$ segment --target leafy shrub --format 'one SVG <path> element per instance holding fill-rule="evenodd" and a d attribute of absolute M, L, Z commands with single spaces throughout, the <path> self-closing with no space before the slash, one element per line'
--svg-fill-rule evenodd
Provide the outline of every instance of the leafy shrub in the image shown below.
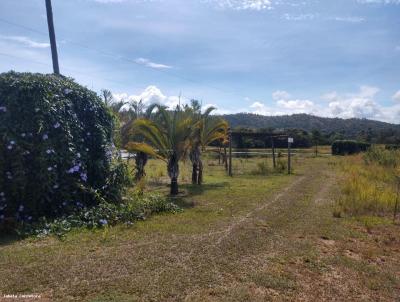
<path fill-rule="evenodd" d="M 74 212 L 77 207 L 89 207 L 97 204 L 105 198 L 111 201 L 118 201 L 126 179 L 124 168 L 119 160 L 113 161 L 112 141 L 113 131 L 113 117 L 95 93 L 67 78 L 59 76 L 25 73 L 8 72 L 0 75 L 0 220 L 5 224 L 12 225 L 24 222 L 35 222 L 41 217 L 51 218 Z"/>
<path fill-rule="evenodd" d="M 370 146 L 370 144 L 366 143 L 349 140 L 336 140 L 332 145 L 332 155 L 349 155 L 367 151 L 367 150 Z"/>
<path fill-rule="evenodd" d="M 275 171 L 279 173 L 285 172 L 287 169 L 287 165 L 286 161 L 283 160 L 279 158 L 276 163 Z"/>
<path fill-rule="evenodd" d="M 132 196 L 127 202 L 116 204 L 114 203 L 102 202 L 96 206 L 90 208 L 84 207 L 77 209 L 72 213 L 55 219 L 49 222 L 47 219 L 43 218 L 35 224 L 22 224 L 19 230 L 20 235 L 35 235 L 39 237 L 52 234 L 58 236 L 63 236 L 74 228 L 87 228 L 92 229 L 115 225 L 119 223 L 131 224 L 139 220 L 144 220 L 155 213 L 168 212 L 175 213 L 181 211 L 181 209 L 165 197 L 159 194 L 136 195 Z"/>

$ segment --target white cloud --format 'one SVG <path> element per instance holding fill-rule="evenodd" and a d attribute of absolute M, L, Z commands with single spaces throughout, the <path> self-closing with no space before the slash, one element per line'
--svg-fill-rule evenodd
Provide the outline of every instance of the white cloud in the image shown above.
<path fill-rule="evenodd" d="M 349 16 L 343 17 L 337 16 L 339 17 L 335 17 L 329 18 L 332 20 L 342 22 L 356 23 L 360 23 L 365 21 L 365 18 L 357 16 Z"/>
<path fill-rule="evenodd" d="M 393 100 L 397 102 L 400 102 L 400 90 L 396 92 L 392 97 Z"/>
<path fill-rule="evenodd" d="M 135 62 L 142 65 L 152 68 L 157 69 L 169 69 L 173 67 L 168 65 L 156 63 L 149 60 L 150 59 L 142 58 L 138 58 L 134 60 L 136 61 Z"/>
<path fill-rule="evenodd" d="M 314 105 L 315 104 L 311 101 L 307 100 L 278 100 L 277 103 L 278 107 L 291 110 L 305 110 L 312 109 Z"/>
<path fill-rule="evenodd" d="M 16 42 L 16 43 L 25 45 L 26 46 L 32 48 L 47 48 L 51 45 L 49 43 L 45 43 L 37 42 L 27 37 L 23 36 L 12 36 L 0 35 L 0 39 L 8 41 Z"/>
<path fill-rule="evenodd" d="M 321 98 L 325 102 L 319 104 L 311 100 L 293 98 L 288 92 L 279 90 L 272 93 L 272 98 L 275 103 L 271 106 L 266 105 L 264 101 L 254 101 L 250 107 L 244 111 L 264 115 L 284 115 L 289 114 L 304 113 L 328 117 L 353 118 L 365 118 L 395 123 L 399 123 L 400 119 L 400 91 L 396 92 L 393 99 L 399 102 L 398 104 L 391 106 L 383 106 L 376 102 L 375 98 L 379 91 L 379 88 L 371 86 L 361 86 L 358 92 L 341 94 L 334 91 L 322 95 Z"/>
<path fill-rule="evenodd" d="M 159 88 L 153 85 L 149 85 L 144 91 L 137 95 L 128 95 L 127 93 L 113 94 L 114 100 L 119 101 L 123 100 L 130 103 L 134 101 L 138 101 L 142 100 L 146 105 L 149 105 L 155 103 L 166 106 L 171 109 L 177 106 L 180 103 L 185 105 L 186 101 L 178 96 L 167 96 L 163 94 Z M 127 109 L 128 106 L 124 106 L 123 109 Z"/>
<path fill-rule="evenodd" d="M 273 104 L 268 106 L 266 102 L 259 100 L 253 100 L 249 107 L 232 109 L 226 108 L 221 108 L 218 104 L 212 103 L 205 104 L 202 108 L 214 107 L 217 109 L 212 114 L 232 114 L 242 112 L 246 112 L 269 116 L 274 115 L 286 115 L 303 113 L 316 115 L 318 116 L 348 118 L 365 118 L 395 123 L 400 123 L 400 89 L 392 98 L 399 103 L 392 106 L 383 106 L 376 102 L 375 98 L 379 91 L 379 88 L 371 86 L 361 86 L 357 92 L 340 94 L 336 92 L 330 92 L 320 96 L 325 102 L 319 104 L 311 100 L 293 98 L 291 94 L 285 91 L 280 90 L 276 91 L 272 94 Z M 147 105 L 154 103 L 160 104 L 172 109 L 179 104 L 189 104 L 189 99 L 165 95 L 157 86 L 151 85 L 136 95 L 129 95 L 126 93 L 114 94 L 115 101 L 124 100 L 129 102 L 142 100 Z M 128 109 L 126 105 L 124 109 Z"/>
<path fill-rule="evenodd" d="M 204 0 L 203 2 L 214 4 L 216 7 L 224 9 L 245 10 L 253 10 L 257 11 L 268 10 L 272 9 L 273 5 L 272 0 Z"/>
<path fill-rule="evenodd" d="M 297 15 L 285 13 L 283 16 L 283 18 L 289 21 L 299 21 L 312 20 L 316 18 L 316 15 L 314 14 L 299 14 Z"/>
<path fill-rule="evenodd" d="M 291 96 L 288 92 L 279 90 L 274 92 L 273 92 L 272 96 L 274 100 L 278 101 L 279 100 L 286 100 L 290 98 Z"/>
<path fill-rule="evenodd" d="M 358 3 L 363 4 L 382 4 L 386 5 L 391 4 L 400 4 L 400 0 L 357 0 Z"/>
<path fill-rule="evenodd" d="M 379 88 L 370 86 L 361 86 L 358 93 L 349 93 L 341 95 L 336 92 L 325 94 L 322 98 L 328 101 L 328 111 L 325 112 L 327 116 L 346 118 L 365 118 L 398 123 L 398 119 L 400 111 L 400 106 L 398 105 L 385 107 L 379 104 L 375 100 L 376 94 L 380 91 Z"/>

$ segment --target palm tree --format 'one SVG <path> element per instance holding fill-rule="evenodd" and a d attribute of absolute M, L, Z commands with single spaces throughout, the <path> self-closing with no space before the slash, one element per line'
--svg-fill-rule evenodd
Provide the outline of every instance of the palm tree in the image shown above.
<path fill-rule="evenodd" d="M 146 108 L 145 104 L 141 101 L 135 101 L 131 104 L 131 108 L 128 110 L 131 112 L 129 121 L 123 126 L 121 130 L 122 142 L 126 149 L 130 152 L 135 152 L 135 170 L 136 168 L 135 176 L 135 180 L 138 181 L 146 175 L 145 170 L 145 166 L 148 160 L 148 155 L 147 153 L 131 149 L 129 147 L 128 143 L 131 141 L 140 141 L 144 142 L 144 137 L 135 131 L 134 122 L 140 118 L 153 119 L 153 110 L 157 107 L 156 103 L 151 105 Z"/>
<path fill-rule="evenodd" d="M 193 130 L 193 121 L 191 116 L 178 105 L 173 112 L 168 112 L 165 107 L 158 105 L 153 106 L 158 109 L 155 119 L 142 118 L 138 119 L 133 122 L 133 130 L 138 134 L 145 138 L 149 143 L 141 142 L 131 142 L 126 145 L 128 150 L 145 153 L 151 156 L 164 160 L 167 165 L 167 169 L 171 182 L 171 187 L 170 191 L 171 195 L 178 195 L 179 161 L 186 155 L 190 145 L 190 140 Z"/>
<path fill-rule="evenodd" d="M 204 151 L 207 146 L 213 142 L 223 139 L 228 125 L 226 121 L 220 118 L 210 116 L 211 112 L 216 109 L 213 107 L 209 107 L 203 114 L 194 112 L 198 120 L 197 120 L 194 134 L 192 138 L 191 148 L 189 156 L 192 163 L 192 184 L 201 184 L 203 180 L 203 166 L 201 158 L 201 152 Z"/>

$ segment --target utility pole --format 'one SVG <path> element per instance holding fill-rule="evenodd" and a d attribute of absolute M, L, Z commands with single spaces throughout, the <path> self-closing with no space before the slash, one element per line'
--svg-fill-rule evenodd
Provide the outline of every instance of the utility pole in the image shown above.
<path fill-rule="evenodd" d="M 53 70 L 54 74 L 59 75 L 60 75 L 57 50 L 56 40 L 54 26 L 52 9 L 51 0 L 45 0 L 46 4 L 47 18 L 49 34 L 51 49 L 52 56 Z"/>
<path fill-rule="evenodd" d="M 230 128 L 228 129 L 229 139 L 229 176 L 233 177 L 232 172 L 232 132 Z"/>

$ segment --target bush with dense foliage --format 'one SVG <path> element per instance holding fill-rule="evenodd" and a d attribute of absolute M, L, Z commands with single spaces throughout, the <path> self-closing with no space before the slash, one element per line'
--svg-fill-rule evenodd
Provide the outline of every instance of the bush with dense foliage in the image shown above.
<path fill-rule="evenodd" d="M 332 155 L 349 155 L 367 151 L 367 150 L 370 146 L 370 144 L 366 143 L 349 140 L 337 140 L 339 141 L 335 141 L 332 145 Z"/>
<path fill-rule="evenodd" d="M 120 200 L 123 185 L 127 180 L 125 167 L 118 161 L 113 160 L 113 116 L 95 93 L 67 78 L 61 76 L 25 73 L 8 72 L 0 75 L 0 221 L 5 225 L 15 225 L 27 221 L 33 223 L 41 217 L 58 217 L 75 211 L 77 207 L 90 207 L 105 199 L 114 202 Z"/>

